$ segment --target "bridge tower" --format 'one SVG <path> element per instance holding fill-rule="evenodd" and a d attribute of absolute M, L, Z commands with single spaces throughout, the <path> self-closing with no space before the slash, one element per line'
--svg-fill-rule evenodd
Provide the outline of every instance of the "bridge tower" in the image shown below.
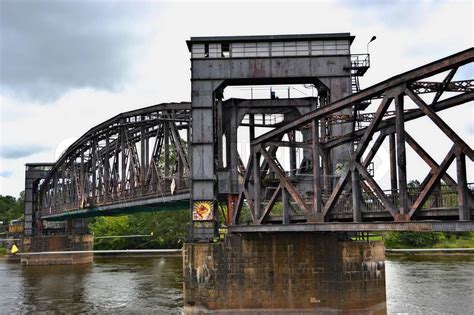
<path fill-rule="evenodd" d="M 37 198 L 38 186 L 41 180 L 45 178 L 54 165 L 54 163 L 27 163 L 25 166 L 25 182 L 24 221 L 24 235 L 29 236 L 36 234 L 38 229 L 37 220 L 37 211 L 40 209 L 35 209 L 35 205 L 37 205 L 36 198 Z"/>
<path fill-rule="evenodd" d="M 235 225 L 244 200 L 250 210 L 252 225 L 256 224 L 267 206 L 275 203 L 276 197 L 265 205 L 260 196 L 269 196 L 269 191 L 261 192 L 262 169 L 270 169 L 261 154 L 251 148 L 247 157 L 240 157 L 238 149 L 238 127 L 248 127 L 249 138 L 243 141 L 254 142 L 261 127 L 277 127 L 358 91 L 358 76 L 363 75 L 369 66 L 367 55 L 362 63 L 354 62 L 349 50 L 354 37 L 347 33 L 331 34 L 216 37 L 193 37 L 187 43 L 191 55 L 192 89 L 190 158 L 191 162 L 191 179 L 190 190 L 194 243 L 185 244 L 183 255 L 184 263 L 185 312 L 190 314 L 199 309 L 245 309 L 250 312 L 272 313 L 273 309 L 285 309 L 288 313 L 306 311 L 312 312 L 320 308 L 343 310 L 357 309 L 383 312 L 385 308 L 385 279 L 383 265 L 383 246 L 379 243 L 366 243 L 350 244 L 342 233 L 290 233 L 281 232 L 256 235 L 252 233 L 229 234 L 224 243 L 209 243 L 216 235 L 218 205 L 227 204 L 227 225 Z M 335 182 L 331 179 L 341 165 L 346 165 L 351 156 L 352 142 L 320 153 L 305 151 L 297 162 L 296 146 L 290 147 L 289 173 L 281 176 L 291 178 L 297 191 L 304 193 L 315 193 L 325 186 L 332 186 Z M 300 98 L 277 98 L 271 93 L 267 99 L 224 99 L 224 90 L 230 86 L 295 85 L 312 85 L 317 91 L 317 96 Z M 319 125 L 312 123 L 299 134 L 305 144 L 314 143 L 313 139 L 345 135 L 353 130 L 354 122 L 343 120 L 335 125 L 329 121 Z M 272 196 L 281 196 L 283 208 L 283 223 L 290 223 L 290 192 L 280 184 Z M 319 209 L 312 209 L 305 219 L 308 222 L 324 222 L 324 217 Z M 353 115 L 353 107 L 334 113 L 340 117 Z M 282 115 L 277 123 L 268 123 L 265 116 Z M 278 141 L 295 142 L 295 133 Z M 275 156 L 278 146 L 276 141 L 268 155 Z M 252 163 L 257 171 L 251 174 Z"/>
<path fill-rule="evenodd" d="M 215 237 L 215 223 L 217 200 L 227 203 L 230 218 L 239 196 L 242 192 L 242 182 L 239 178 L 240 157 L 237 148 L 237 127 L 244 125 L 243 118 L 248 116 L 249 141 L 256 139 L 256 128 L 265 127 L 263 123 L 255 122 L 256 116 L 263 117 L 277 113 L 284 113 L 284 121 L 288 121 L 310 111 L 342 98 L 358 90 L 358 76 L 363 75 L 369 66 L 368 57 L 356 62 L 351 61 L 350 46 L 355 38 L 348 33 L 328 34 L 256 36 L 192 37 L 187 43 L 191 55 L 192 109 L 192 134 L 190 144 L 190 159 L 192 164 L 191 185 L 191 206 L 193 213 L 193 237 L 197 240 L 206 240 Z M 317 97 L 302 99 L 276 99 L 272 97 L 268 100 L 223 100 L 224 88 L 232 86 L 278 85 L 309 84 L 317 89 Z M 323 153 L 323 171 L 326 179 L 349 159 L 351 144 L 347 144 Z M 321 130 L 308 130 L 302 134 L 305 141 L 311 141 L 312 135 L 321 133 L 325 137 L 347 134 L 353 127 L 352 122 L 348 121 L 336 125 L 315 127 Z M 254 212 L 260 211 L 260 201 L 246 195 L 248 203 L 253 199 Z M 259 164 L 259 156 L 250 152 L 249 159 Z M 295 149 L 290 162 L 292 169 L 296 169 Z M 338 113 L 342 115 L 352 115 L 352 109 L 346 109 Z M 312 158 L 307 155 L 308 169 L 311 169 Z M 205 218 L 196 212 L 206 213 Z M 321 217 L 312 220 L 322 221 Z"/>
<path fill-rule="evenodd" d="M 472 230 L 472 193 L 467 184 L 465 172 L 465 157 L 474 158 L 472 149 L 435 112 L 472 101 L 472 81 L 451 81 L 458 67 L 474 61 L 473 49 L 469 49 L 393 77 L 359 92 L 358 78 L 369 68 L 369 56 L 350 55 L 350 46 L 354 37 L 347 33 L 303 35 L 216 37 L 191 38 L 187 43 L 192 56 L 192 89 L 190 158 L 191 162 L 190 196 L 193 215 L 193 242 L 185 244 L 183 252 L 185 312 L 244 309 L 250 312 L 269 313 L 276 309 L 285 309 L 285 313 L 353 312 L 386 313 L 384 258 L 383 242 L 365 240 L 361 242 L 353 239 L 356 232 L 399 230 Z M 427 115 L 453 141 L 453 147 L 439 166 L 405 131 L 404 122 Z M 231 86 L 310 84 L 317 89 L 317 97 L 276 99 L 272 93 L 269 99 L 224 99 L 224 89 Z M 418 193 L 407 189 L 405 142 L 409 144 L 431 168 Z M 390 161 L 391 191 L 385 193 L 370 173 L 370 164 L 387 135 L 390 140 Z M 441 177 L 451 192 L 457 191 L 458 205 L 450 204 L 449 210 L 427 201 Z M 212 244 L 217 224 L 217 207 L 227 202 L 227 223 L 230 227 L 225 241 Z M 250 152 L 245 166 L 237 149 L 239 125 L 249 128 Z M 445 172 L 456 156 L 458 168 L 457 183 Z M 430 107 L 417 95 L 424 93 L 436 93 Z M 444 72 L 449 72 L 443 82 L 421 81 Z M 279 122 L 266 124 L 265 115 L 283 115 Z M 434 216 L 449 218 L 446 222 L 419 222 Z M 276 156 L 280 147 L 290 148 L 283 153 L 290 158 L 288 162 Z M 404 109 L 404 98 L 411 100 L 420 109 Z M 377 109 L 375 113 L 359 113 L 373 104 Z M 458 93 L 444 100 L 440 98 L 444 91 Z M 272 127 L 270 131 L 257 135 L 258 127 Z M 297 149 L 304 154 L 297 162 L 294 153 Z M 387 111 L 392 104 L 395 110 Z M 245 206 L 246 218 L 242 219 Z"/>

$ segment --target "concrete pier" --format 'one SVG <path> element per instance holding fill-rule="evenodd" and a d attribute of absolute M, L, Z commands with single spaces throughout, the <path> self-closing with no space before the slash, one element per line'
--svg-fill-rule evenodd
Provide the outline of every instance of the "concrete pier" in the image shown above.
<path fill-rule="evenodd" d="M 286 314 L 297 313 L 330 313 L 351 312 L 351 314 L 386 314 L 384 251 L 383 243 L 379 241 L 357 241 L 343 240 L 342 235 L 334 233 L 263 233 L 257 234 L 230 235 L 224 243 L 203 243 L 185 244 L 183 252 L 184 282 L 184 301 L 186 314 L 210 314 L 249 313 L 270 314 L 282 312 Z"/>
<path fill-rule="evenodd" d="M 28 265 L 44 265 L 67 264 L 77 264 L 92 263 L 93 259 L 93 255 L 92 251 L 93 247 L 93 235 L 51 235 L 47 236 L 24 236 L 21 257 L 21 264 Z"/>

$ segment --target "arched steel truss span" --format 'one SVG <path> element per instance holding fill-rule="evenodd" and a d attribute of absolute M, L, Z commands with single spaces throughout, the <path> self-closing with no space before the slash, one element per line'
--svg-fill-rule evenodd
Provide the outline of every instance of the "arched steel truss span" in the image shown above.
<path fill-rule="evenodd" d="M 323 230 L 356 230 L 397 229 L 396 225 L 389 226 L 385 222 L 419 222 L 425 220 L 470 221 L 474 219 L 474 195 L 472 185 L 467 183 L 466 163 L 474 161 L 474 153 L 468 142 L 463 139 L 436 113 L 455 106 L 469 105 L 474 99 L 473 78 L 463 81 L 451 81 L 459 68 L 474 62 L 474 48 L 466 50 L 393 77 L 361 91 L 316 109 L 260 136 L 251 143 L 251 156 L 245 169 L 243 189 L 239 195 L 232 221 L 234 232 L 275 231 L 275 223 L 289 226 L 295 223 L 316 223 L 312 228 Z M 451 147 L 441 162 L 436 162 L 405 128 L 405 123 L 426 116 L 451 142 Z M 302 191 L 298 171 L 294 175 L 286 170 L 276 154 L 276 150 L 281 147 L 297 148 L 306 151 L 311 158 L 311 188 Z M 381 185 L 370 172 L 370 164 L 384 141 L 388 139 L 390 150 L 390 190 L 382 190 Z M 354 123 L 353 128 L 349 133 L 333 138 L 324 137 L 324 131 L 331 123 L 330 116 L 346 108 L 353 108 L 354 122 L 361 121 L 365 124 Z M 409 187 L 408 182 L 406 150 L 405 144 L 409 145 L 431 169 L 418 187 Z M 351 143 L 351 156 L 336 174 L 328 168 L 329 149 Z M 312 142 L 280 141 L 284 137 L 291 139 L 290 134 L 306 130 L 312 133 Z M 377 111 L 360 119 L 362 113 L 358 109 L 358 105 L 371 100 Z M 450 176 L 446 171 L 455 160 L 457 173 L 456 179 Z M 424 81 L 445 72 L 442 82 Z M 296 225 L 286 230 L 299 231 L 308 230 L 308 226 Z M 242 209 L 251 209 L 242 221 Z M 414 229 L 433 229 L 430 227 L 413 225 Z M 433 93 L 422 98 L 419 94 Z M 274 206 L 281 201 L 283 208 Z M 473 225 L 465 225 L 469 230 Z M 327 222 L 340 222 L 333 225 Z M 391 105 L 394 111 L 388 111 Z"/>
<path fill-rule="evenodd" d="M 158 204 L 164 208 L 187 207 L 189 198 L 188 183 L 189 165 L 187 147 L 190 117 L 190 102 L 165 103 L 123 113 L 116 116 L 92 128 L 70 146 L 61 156 L 40 186 L 38 197 L 38 204 L 41 218 L 61 220 L 66 217 L 82 217 L 101 214 L 109 214 L 118 209 L 122 212 L 138 208 L 143 209 L 148 207 L 156 209 Z"/>

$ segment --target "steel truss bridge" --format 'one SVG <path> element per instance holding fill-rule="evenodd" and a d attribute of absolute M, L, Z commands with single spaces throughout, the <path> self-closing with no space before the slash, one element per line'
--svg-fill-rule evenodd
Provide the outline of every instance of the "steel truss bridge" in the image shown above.
<path fill-rule="evenodd" d="M 189 132 L 190 110 L 190 102 L 161 104 L 120 114 L 92 128 L 65 151 L 54 165 L 40 186 L 38 199 L 41 219 L 62 220 L 66 218 L 79 218 L 97 215 L 108 215 L 139 210 L 157 209 L 158 204 L 160 209 L 182 209 L 189 205 L 188 175 L 190 170 L 186 146 L 183 136 Z"/>
<path fill-rule="evenodd" d="M 437 113 L 458 106 L 469 106 L 474 97 L 473 79 L 458 81 L 452 80 L 459 68 L 473 63 L 474 49 L 471 48 L 396 76 L 349 96 L 327 104 L 320 101 L 316 109 L 278 126 L 253 140 L 247 165 L 239 162 L 240 192 L 227 207 L 224 215 L 233 232 L 288 231 L 358 231 L 383 230 L 473 230 L 473 187 L 467 183 L 466 164 L 473 162 L 474 154 L 469 143 L 462 139 Z M 191 136 L 191 103 L 166 103 L 120 114 L 91 129 L 65 151 L 40 183 L 35 194 L 35 210 L 40 219 L 61 220 L 98 215 L 108 215 L 148 210 L 175 209 L 189 207 L 190 199 L 189 186 L 192 162 L 188 155 L 188 141 Z M 405 124 L 427 116 L 451 141 L 452 145 L 441 161 L 437 161 L 406 131 Z M 371 173 L 370 165 L 384 141 L 389 141 L 391 190 L 384 191 Z M 418 187 L 410 187 L 408 183 L 406 145 L 410 146 L 431 169 Z M 351 149 L 350 160 L 334 175 L 329 168 L 330 150 L 348 143 Z M 352 130 L 336 137 L 329 137 L 326 133 L 330 125 L 340 123 L 354 122 Z M 286 147 L 291 163 L 289 171 L 277 157 L 278 149 Z M 306 165 L 297 165 L 292 157 L 298 149 L 307 157 Z M 310 141 L 298 141 L 297 133 L 311 134 Z M 445 171 L 456 162 L 456 179 Z M 436 82 L 429 78 L 442 73 L 447 73 L 442 81 Z M 366 108 L 369 101 L 376 111 L 368 114 Z M 352 109 L 353 115 L 337 114 L 345 109 Z M 216 197 L 222 203 L 228 202 L 227 196 L 221 195 Z M 310 189 L 300 189 L 303 180 Z M 407 104 L 414 104 L 415 108 L 407 109 Z"/>

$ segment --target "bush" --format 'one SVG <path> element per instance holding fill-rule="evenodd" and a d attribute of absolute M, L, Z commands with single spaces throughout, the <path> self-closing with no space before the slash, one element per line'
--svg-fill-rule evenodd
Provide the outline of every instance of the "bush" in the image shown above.
<path fill-rule="evenodd" d="M 433 247 L 437 243 L 440 238 L 440 233 L 430 232 L 390 232 L 385 235 L 385 246 L 388 248 L 422 248 Z"/>

